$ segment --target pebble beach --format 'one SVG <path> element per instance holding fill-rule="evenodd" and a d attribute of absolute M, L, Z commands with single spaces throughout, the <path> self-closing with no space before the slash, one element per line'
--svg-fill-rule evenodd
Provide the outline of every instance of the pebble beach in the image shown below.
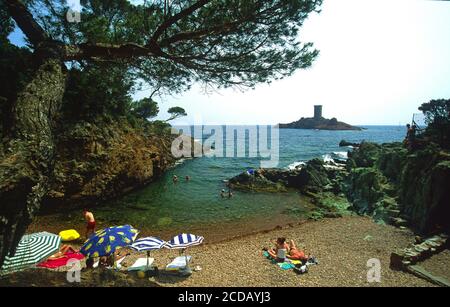
<path fill-rule="evenodd" d="M 373 287 L 392 287 L 433 286 L 433 284 L 408 273 L 391 270 L 389 266 L 391 252 L 398 248 L 403 248 L 414 241 L 414 234 L 407 229 L 400 229 L 392 226 L 375 224 L 369 217 L 348 216 L 340 218 L 335 218 L 311 221 L 250 235 L 209 244 L 206 237 L 204 244 L 188 249 L 187 253 L 193 257 L 191 268 L 199 266 L 202 270 L 194 271 L 190 277 L 180 277 L 161 273 L 160 277 L 140 278 L 126 271 L 111 279 L 98 277 L 100 269 L 81 272 L 81 283 L 70 284 L 65 281 L 65 273 L 40 269 L 32 269 L 0 278 L 0 286 L 28 285 L 37 286 L 100 286 L 119 285 L 124 286 L 205 287 L 217 286 L 232 287 L 309 287 L 313 286 L 330 287 L 350 287 L 354 286 Z M 262 256 L 262 247 L 272 247 L 274 239 L 281 236 L 295 240 L 299 248 L 304 249 L 306 253 L 316 256 L 320 264 L 309 266 L 309 273 L 298 275 L 292 270 L 283 270 Z M 161 270 L 174 258 L 178 255 L 178 251 L 163 249 L 150 254 L 155 260 L 154 264 Z M 376 258 L 381 262 L 381 282 L 367 282 L 367 260 Z M 136 259 L 146 255 L 132 251 L 122 263 L 125 270 L 127 266 L 132 265 Z M 450 263 L 447 256 L 435 262 L 439 265 L 438 271 L 447 272 Z"/>

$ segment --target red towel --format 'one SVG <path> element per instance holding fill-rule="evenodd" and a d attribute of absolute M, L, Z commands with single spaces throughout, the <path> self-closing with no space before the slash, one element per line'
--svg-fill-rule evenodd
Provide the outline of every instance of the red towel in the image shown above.
<path fill-rule="evenodd" d="M 49 259 L 37 265 L 38 267 L 49 268 L 53 269 L 54 268 L 58 268 L 67 265 L 67 262 L 72 259 L 82 260 L 85 257 L 81 253 L 73 251 L 74 250 L 70 250 L 64 254 L 65 255 L 60 258 L 56 259 Z"/>

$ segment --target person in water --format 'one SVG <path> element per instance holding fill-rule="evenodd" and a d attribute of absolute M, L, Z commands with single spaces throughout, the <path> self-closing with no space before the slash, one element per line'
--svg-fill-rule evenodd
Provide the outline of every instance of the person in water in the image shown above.
<path fill-rule="evenodd" d="M 225 189 L 222 189 L 220 194 L 222 198 L 225 198 L 226 194 L 226 193 Z"/>
<path fill-rule="evenodd" d="M 187 182 L 190 181 L 190 176 L 186 175 L 188 176 L 185 176 L 185 179 Z"/>
<path fill-rule="evenodd" d="M 286 238 L 282 237 L 280 237 L 276 240 L 275 244 L 275 248 L 269 249 L 268 252 L 270 256 L 278 262 L 284 262 L 288 251 L 290 250 L 290 246 L 286 242 Z"/>
<path fill-rule="evenodd" d="M 173 175 L 173 179 L 172 177 L 174 183 L 177 183 L 178 181 L 178 176 L 177 175 Z"/>
<path fill-rule="evenodd" d="M 96 223 L 93 213 L 89 211 L 86 209 L 84 209 L 83 214 L 84 217 L 87 223 L 86 228 L 86 238 L 87 238 L 94 233 L 95 233 Z"/>
<path fill-rule="evenodd" d="M 228 192 L 228 198 L 230 198 L 234 195 L 233 194 L 231 190 L 231 187 Z"/>

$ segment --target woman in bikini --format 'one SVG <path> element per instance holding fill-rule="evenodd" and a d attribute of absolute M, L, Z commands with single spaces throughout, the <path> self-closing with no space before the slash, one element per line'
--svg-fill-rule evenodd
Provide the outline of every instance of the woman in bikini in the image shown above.
<path fill-rule="evenodd" d="M 289 246 L 289 251 L 287 256 L 285 256 L 289 259 L 294 260 L 308 261 L 309 257 L 305 255 L 305 253 L 297 248 L 294 241 L 292 240 L 291 239 Z"/>

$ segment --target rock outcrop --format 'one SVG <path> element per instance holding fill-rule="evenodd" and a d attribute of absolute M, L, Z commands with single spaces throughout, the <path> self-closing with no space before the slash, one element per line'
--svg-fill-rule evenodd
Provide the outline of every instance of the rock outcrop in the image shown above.
<path fill-rule="evenodd" d="M 55 178 L 50 191 L 45 200 L 43 209 L 54 209 L 61 210 L 61 203 L 65 206 L 74 205 L 91 205 L 118 196 L 149 183 L 158 177 L 175 162 L 170 149 L 171 143 L 174 137 L 169 134 L 156 134 L 150 133 L 141 128 L 134 128 L 126 120 L 110 121 L 103 119 L 96 122 L 81 122 L 63 129 L 57 140 L 57 153 L 55 169 Z"/>
<path fill-rule="evenodd" d="M 362 128 L 350 125 L 346 123 L 338 121 L 336 118 L 328 119 L 322 117 L 320 118 L 302 118 L 297 121 L 285 124 L 279 124 L 279 128 L 302 129 L 308 129 L 329 130 L 362 130 Z"/>
<path fill-rule="evenodd" d="M 399 143 L 382 144 L 362 143 L 360 147 L 352 151 L 347 162 L 347 168 L 349 175 L 344 182 L 344 189 L 347 196 L 353 204 L 355 210 L 361 213 L 369 214 L 390 223 L 403 226 L 407 225 L 421 233 L 450 232 L 450 191 L 447 186 L 450 181 L 450 154 L 442 150 L 435 145 L 429 144 L 423 150 L 408 151 Z"/>
<path fill-rule="evenodd" d="M 341 192 L 341 183 L 346 172 L 344 165 L 338 161 L 333 161 L 325 162 L 320 159 L 313 159 L 299 166 L 295 169 L 261 169 L 244 172 L 232 178 L 228 181 L 230 188 L 255 192 L 285 192 L 291 189 L 296 190 L 309 198 L 311 202 L 315 205 L 315 209 L 309 212 L 306 216 L 312 219 L 319 219 L 323 217 L 338 217 L 343 215 L 349 213 L 348 209 L 350 204 Z"/>
<path fill-rule="evenodd" d="M 292 170 L 282 169 L 264 169 L 256 170 L 252 174 L 245 172 L 229 180 L 231 188 L 255 191 L 281 192 L 289 188 L 295 188 L 305 195 L 310 196 L 319 209 L 328 208 L 330 203 L 343 204 L 336 207 L 342 208 L 350 202 L 352 211 L 371 216 L 378 222 L 391 224 L 400 227 L 409 226 L 419 233 L 428 234 L 444 232 L 450 232 L 450 191 L 448 184 L 450 180 L 450 153 L 442 150 L 436 145 L 429 144 L 420 150 L 409 151 L 400 143 L 375 144 L 366 142 L 362 142 L 359 146 L 349 153 L 346 164 L 340 164 L 335 161 L 326 163 L 319 159 L 313 159 Z"/>
<path fill-rule="evenodd" d="M 287 188 L 293 188 L 305 192 L 317 193 L 326 190 L 332 190 L 332 180 L 337 177 L 336 173 L 344 170 L 344 165 L 333 162 L 326 163 L 319 159 L 312 159 L 302 166 L 292 170 L 284 169 L 258 169 L 250 172 L 246 171 L 230 179 L 229 184 L 231 188 L 260 192 L 275 192 L 286 191 Z"/>
<path fill-rule="evenodd" d="M 355 143 L 349 142 L 345 140 L 341 140 L 339 144 L 340 147 L 348 147 L 346 146 L 353 147 L 359 147 L 360 145 L 360 143 Z"/>

